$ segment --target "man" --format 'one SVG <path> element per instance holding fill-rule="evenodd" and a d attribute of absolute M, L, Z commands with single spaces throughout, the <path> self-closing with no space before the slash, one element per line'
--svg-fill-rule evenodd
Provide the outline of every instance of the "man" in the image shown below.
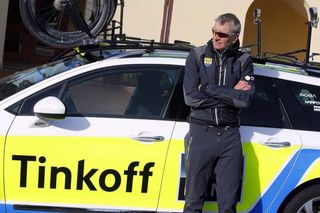
<path fill-rule="evenodd" d="M 212 30 L 213 34 L 212 38 L 205 47 L 198 47 L 191 51 L 187 59 L 186 64 L 184 82 L 184 96 L 186 104 L 191 107 L 191 112 L 189 121 L 190 125 L 190 129 L 185 139 L 186 165 L 187 178 L 186 187 L 186 199 L 184 208 L 184 212 L 201 212 L 204 203 L 204 199 L 210 180 L 215 179 L 216 184 L 217 200 L 219 212 L 236 212 L 236 205 L 239 198 L 239 192 L 242 170 L 242 147 L 239 130 L 240 121 L 238 116 L 240 108 L 247 107 L 254 90 L 253 83 L 253 68 L 252 59 L 249 54 L 240 52 L 239 49 L 239 35 L 241 28 L 240 22 L 234 14 L 226 13 L 218 17 Z"/>

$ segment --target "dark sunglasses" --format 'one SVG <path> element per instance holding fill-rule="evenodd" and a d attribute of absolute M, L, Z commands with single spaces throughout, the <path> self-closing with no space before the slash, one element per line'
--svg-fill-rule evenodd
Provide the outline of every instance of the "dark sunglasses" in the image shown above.
<path fill-rule="evenodd" d="M 219 36 L 220 38 L 224 38 L 235 35 L 235 33 L 225 33 L 216 31 L 213 27 L 212 32 L 214 36 Z"/>

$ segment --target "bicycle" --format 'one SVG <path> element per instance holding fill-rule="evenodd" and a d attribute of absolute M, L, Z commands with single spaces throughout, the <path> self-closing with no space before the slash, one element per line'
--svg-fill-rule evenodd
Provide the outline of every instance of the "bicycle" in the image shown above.
<path fill-rule="evenodd" d="M 57 48 L 68 48 L 82 45 L 94 42 L 96 36 L 105 29 L 105 28 L 111 21 L 115 13 L 117 5 L 117 0 L 19 0 L 21 17 L 26 27 L 34 37 L 42 43 Z"/>

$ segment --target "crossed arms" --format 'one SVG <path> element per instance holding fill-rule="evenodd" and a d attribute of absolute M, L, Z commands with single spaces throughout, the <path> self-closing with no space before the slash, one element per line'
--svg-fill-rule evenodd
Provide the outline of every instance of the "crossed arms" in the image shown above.
<path fill-rule="evenodd" d="M 192 107 L 208 108 L 223 107 L 228 107 L 244 108 L 248 106 L 250 102 L 251 97 L 254 92 L 253 79 L 247 80 L 247 76 L 251 77 L 253 72 L 252 58 L 249 60 L 241 74 L 240 81 L 232 88 L 224 86 L 220 86 L 209 83 L 200 83 L 200 77 L 194 52 L 191 52 L 186 62 L 186 66 L 183 89 L 184 89 L 184 96 L 186 104 Z"/>

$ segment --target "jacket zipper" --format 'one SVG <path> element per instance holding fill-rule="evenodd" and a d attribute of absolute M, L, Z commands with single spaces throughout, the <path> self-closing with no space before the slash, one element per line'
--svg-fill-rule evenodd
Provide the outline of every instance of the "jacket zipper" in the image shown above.
<path fill-rule="evenodd" d="M 219 54 L 219 80 L 218 84 L 220 87 L 221 83 L 221 81 L 222 75 L 221 77 L 222 71 L 222 55 Z M 215 110 L 215 115 L 216 125 L 219 126 L 218 114 L 218 110 L 217 108 L 213 109 Z"/>

